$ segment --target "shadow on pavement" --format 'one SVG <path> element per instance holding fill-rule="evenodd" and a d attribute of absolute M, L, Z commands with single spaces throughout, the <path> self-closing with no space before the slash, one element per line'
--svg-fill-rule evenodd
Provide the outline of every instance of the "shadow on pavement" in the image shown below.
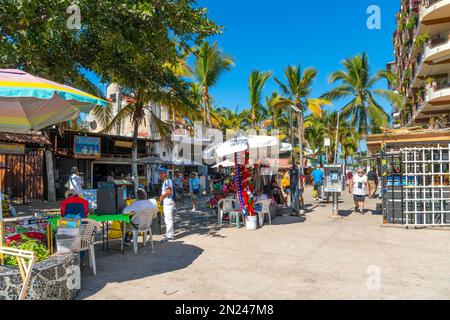
<path fill-rule="evenodd" d="M 272 221 L 272 225 L 283 225 L 294 224 L 303 223 L 305 222 L 307 218 L 304 216 L 277 216 L 275 220 L 274 218 Z M 269 225 L 267 222 L 265 225 Z"/>
<path fill-rule="evenodd" d="M 354 210 L 339 210 L 339 211 L 338 215 L 343 217 L 347 217 L 353 214 L 354 212 Z"/>
<path fill-rule="evenodd" d="M 103 289 L 106 285 L 136 280 L 150 277 L 186 268 L 190 265 L 203 253 L 203 249 L 192 245 L 188 245 L 181 241 L 175 241 L 170 243 L 163 243 L 155 242 L 155 253 L 153 253 L 149 244 L 144 248 L 140 243 L 138 256 L 134 254 L 126 249 L 126 254 L 114 253 L 102 258 L 97 258 L 97 275 L 93 276 L 90 269 L 83 270 L 82 275 L 81 292 L 76 299 L 85 299 Z M 148 285 L 151 287 L 151 280 Z M 117 288 L 112 288 L 113 292 Z"/>
<path fill-rule="evenodd" d="M 190 235 L 195 234 L 211 237 L 226 238 L 220 234 L 220 228 L 217 223 L 217 218 L 213 210 L 204 209 L 193 212 L 189 209 L 182 209 L 178 210 L 174 216 L 175 238 L 177 239 L 181 239 Z M 228 222 L 224 222 L 225 226 Z"/>

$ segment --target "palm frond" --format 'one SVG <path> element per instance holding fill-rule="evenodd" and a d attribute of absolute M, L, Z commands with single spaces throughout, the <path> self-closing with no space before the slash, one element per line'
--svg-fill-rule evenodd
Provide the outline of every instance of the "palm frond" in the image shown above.
<path fill-rule="evenodd" d="M 112 131 L 116 126 L 121 124 L 126 118 L 133 118 L 136 110 L 136 106 L 135 103 L 130 103 L 125 106 L 108 122 L 106 124 L 100 132 L 101 133 L 108 133 Z"/>

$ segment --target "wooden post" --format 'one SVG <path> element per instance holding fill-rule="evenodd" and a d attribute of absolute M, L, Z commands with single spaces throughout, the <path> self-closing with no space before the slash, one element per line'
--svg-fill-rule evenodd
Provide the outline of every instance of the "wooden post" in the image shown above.
<path fill-rule="evenodd" d="M 2 218 L 1 207 L 0 210 L 0 250 L 3 247 L 4 229 L 4 224 Z M 0 251 L 0 265 L 2 265 L 4 264 L 4 260 L 3 253 Z"/>
<path fill-rule="evenodd" d="M 3 203 L 1 195 L 0 197 L 0 249 L 3 247 L 4 230 L 3 219 L 3 211 L 2 213 L 3 207 Z M 4 263 L 3 253 L 0 251 L 0 265 L 3 265 Z M 1 190 L 1 179 L 0 182 L 0 195 L 2 194 Z"/>
<path fill-rule="evenodd" d="M 47 175 L 47 183 L 48 187 L 47 188 L 47 197 L 49 202 L 53 202 L 56 201 L 55 183 L 54 176 L 53 159 L 51 150 L 45 150 L 45 155 Z"/>
<path fill-rule="evenodd" d="M 31 278 L 32 270 L 35 260 L 35 256 L 33 251 L 23 250 L 18 249 L 14 248 L 0 248 L 0 253 L 16 257 L 19 269 L 23 284 L 19 296 L 19 300 L 25 300 L 30 282 Z M 28 264 L 27 262 L 28 259 Z"/>

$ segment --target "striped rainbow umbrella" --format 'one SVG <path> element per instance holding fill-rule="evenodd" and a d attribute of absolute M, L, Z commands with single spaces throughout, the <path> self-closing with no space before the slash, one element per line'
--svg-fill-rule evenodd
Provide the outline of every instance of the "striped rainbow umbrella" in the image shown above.
<path fill-rule="evenodd" d="M 41 78 L 32 75 L 20 70 L 12 69 L 0 69 L 0 132 L 26 133 L 42 129 L 48 126 L 79 118 L 80 112 L 88 112 L 97 105 L 106 106 L 108 102 L 97 97 L 74 88 Z"/>

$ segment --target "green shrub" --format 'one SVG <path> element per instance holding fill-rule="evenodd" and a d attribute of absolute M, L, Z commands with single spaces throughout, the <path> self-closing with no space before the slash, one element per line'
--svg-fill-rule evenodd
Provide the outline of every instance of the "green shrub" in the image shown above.
<path fill-rule="evenodd" d="M 34 260 L 37 262 L 42 261 L 47 259 L 49 255 L 49 251 L 45 245 L 37 241 L 33 240 L 29 240 L 18 245 L 14 243 L 8 246 L 9 247 L 15 248 L 23 250 L 33 251 L 35 254 L 36 259 Z M 5 255 L 4 258 L 5 265 L 13 266 L 17 266 L 17 260 L 15 256 Z"/>

